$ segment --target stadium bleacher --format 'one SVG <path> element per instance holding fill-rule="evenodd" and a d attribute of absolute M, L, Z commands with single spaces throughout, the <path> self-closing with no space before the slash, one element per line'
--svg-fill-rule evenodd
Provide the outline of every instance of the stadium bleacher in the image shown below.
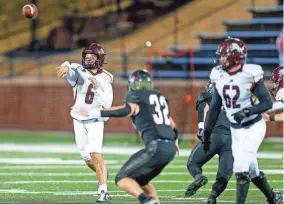
<path fill-rule="evenodd" d="M 209 73 L 208 71 L 214 66 L 213 61 L 217 58 L 215 53 L 219 43 L 228 36 L 242 39 L 247 44 L 248 50 L 248 56 L 247 63 L 254 63 L 262 65 L 264 69 L 269 72 L 272 69 L 278 66 L 279 62 L 278 54 L 276 44 L 276 39 L 283 28 L 283 6 L 279 6 L 275 7 L 265 7 L 247 8 L 246 10 L 253 13 L 253 18 L 249 20 L 223 20 L 221 23 L 225 25 L 227 29 L 227 32 L 217 33 L 219 32 L 211 33 L 194 33 L 201 41 L 201 45 L 197 47 L 194 47 L 194 54 L 195 78 L 208 78 Z M 189 69 L 189 59 L 188 53 L 183 56 L 164 59 L 155 59 L 151 62 L 154 70 L 153 75 L 157 77 L 178 78 L 187 78 L 189 75 L 188 71 Z M 187 45 L 181 46 L 170 46 L 171 51 L 176 52 L 185 49 Z M 170 74 L 168 74 L 167 68 L 171 67 L 174 71 Z M 170 66 L 164 66 L 168 64 Z"/>

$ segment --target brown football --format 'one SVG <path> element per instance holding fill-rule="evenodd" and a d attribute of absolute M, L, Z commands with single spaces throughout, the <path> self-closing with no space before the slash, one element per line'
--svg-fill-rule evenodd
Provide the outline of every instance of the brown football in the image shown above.
<path fill-rule="evenodd" d="M 23 6 L 22 11 L 23 15 L 27 18 L 32 19 L 36 18 L 38 14 L 38 8 L 33 4 L 25 4 L 27 5 Z"/>

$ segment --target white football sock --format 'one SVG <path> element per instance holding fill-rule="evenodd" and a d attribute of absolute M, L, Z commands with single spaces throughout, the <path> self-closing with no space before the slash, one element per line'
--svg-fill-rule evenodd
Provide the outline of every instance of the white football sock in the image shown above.
<path fill-rule="evenodd" d="M 108 184 L 100 184 L 99 186 L 98 193 L 102 192 L 100 191 L 108 192 L 107 185 Z"/>

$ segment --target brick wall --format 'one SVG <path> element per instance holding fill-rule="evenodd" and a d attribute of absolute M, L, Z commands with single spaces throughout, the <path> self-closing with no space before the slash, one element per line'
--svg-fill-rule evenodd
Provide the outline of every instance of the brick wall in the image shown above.
<path fill-rule="evenodd" d="M 72 130 L 72 120 L 69 114 L 70 108 L 73 104 L 73 95 L 72 88 L 64 81 L 53 83 L 43 83 L 42 81 L 35 83 L 12 83 L 0 84 L 0 93 L 1 97 L 0 104 L 0 127 L 7 128 L 41 129 L 52 130 Z M 176 122 L 179 128 L 186 132 L 194 132 L 194 121 L 196 117 L 195 111 L 191 105 L 185 104 L 184 99 L 185 95 L 189 92 L 188 82 L 164 81 L 162 82 L 155 82 L 155 87 L 168 97 L 170 108 L 170 113 Z M 113 118 L 106 122 L 106 132 L 135 132 L 129 121 L 129 119 L 115 119 Z M 115 82 L 114 85 L 114 105 L 118 105 L 122 103 L 127 84 L 120 82 Z M 268 130 L 267 135 L 272 136 L 283 136 L 283 127 L 282 123 L 269 122 L 268 125 Z M 196 93 L 203 90 L 204 82 L 197 82 L 195 89 Z"/>

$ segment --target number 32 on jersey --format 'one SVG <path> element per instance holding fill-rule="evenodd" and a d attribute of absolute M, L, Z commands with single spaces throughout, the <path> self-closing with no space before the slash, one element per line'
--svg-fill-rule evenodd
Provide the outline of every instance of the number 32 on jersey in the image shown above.
<path fill-rule="evenodd" d="M 161 124 L 170 125 L 171 122 L 169 116 L 169 111 L 167 102 L 165 97 L 163 96 L 158 96 L 154 94 L 151 94 L 149 97 L 149 102 L 150 104 L 155 106 L 155 110 L 153 114 L 153 118 L 155 123 L 158 124 L 163 125 Z"/>

